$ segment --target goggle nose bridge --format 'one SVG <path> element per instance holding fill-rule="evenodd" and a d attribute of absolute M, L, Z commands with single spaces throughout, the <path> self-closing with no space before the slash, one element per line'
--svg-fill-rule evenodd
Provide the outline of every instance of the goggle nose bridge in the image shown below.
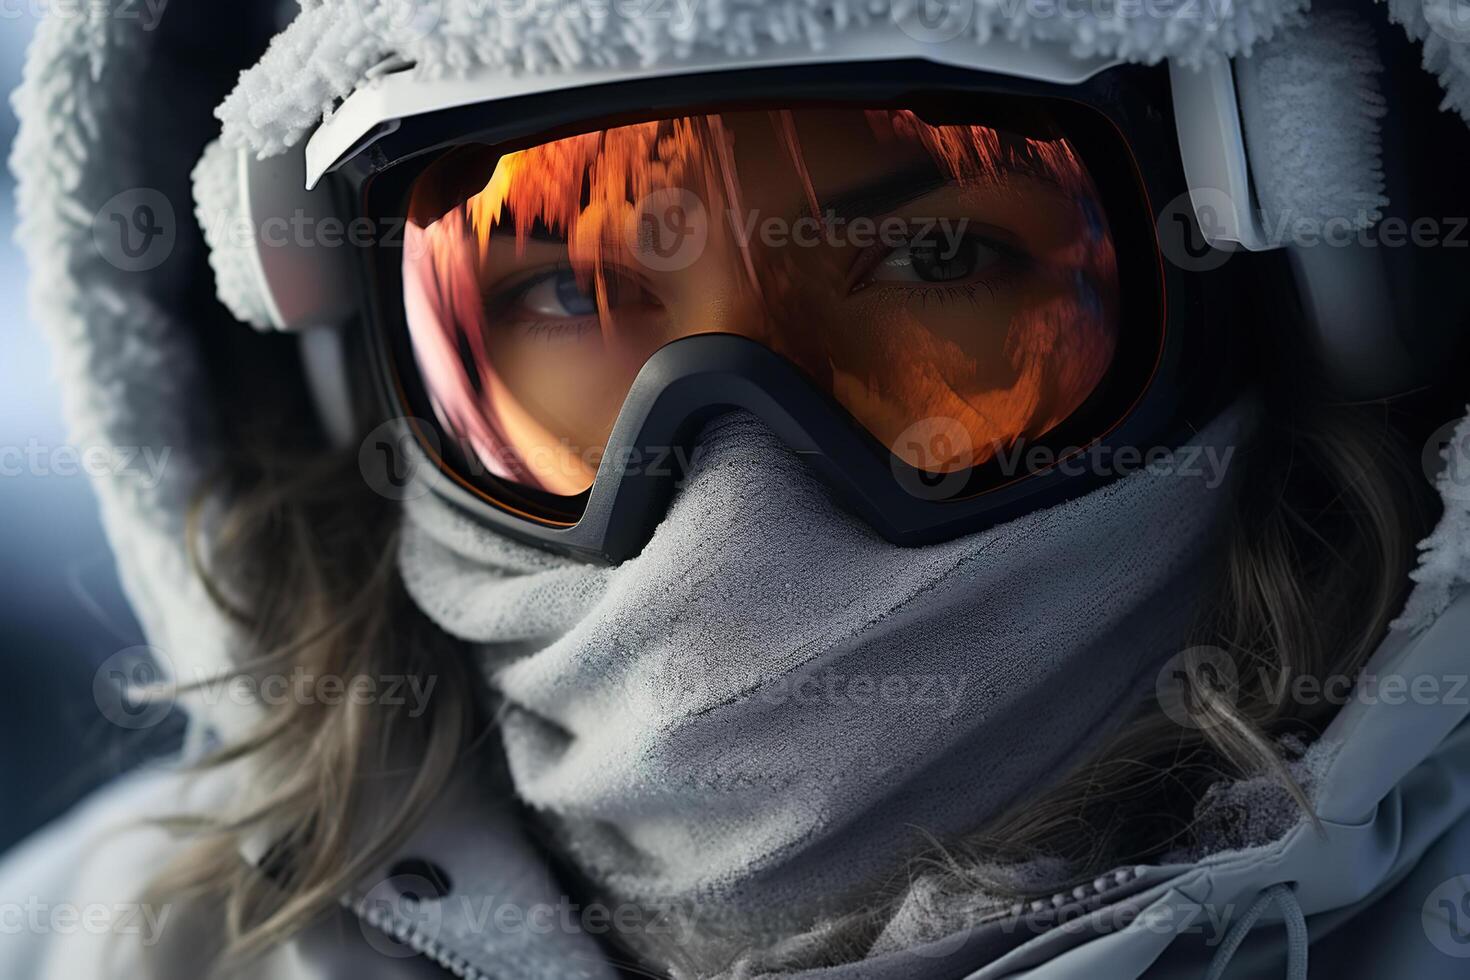
<path fill-rule="evenodd" d="M 739 334 L 705 332 L 682 337 L 657 350 L 639 371 L 613 427 L 583 515 L 571 532 L 602 539 L 604 556 L 615 563 L 638 552 L 664 514 L 707 425 L 721 415 L 744 411 L 760 419 L 788 449 L 808 460 L 830 484 L 841 475 L 831 460 L 867 458 L 877 467 L 876 442 L 831 399 L 820 392 L 791 362 L 758 342 Z M 847 499 L 850 487 L 835 488 Z"/>

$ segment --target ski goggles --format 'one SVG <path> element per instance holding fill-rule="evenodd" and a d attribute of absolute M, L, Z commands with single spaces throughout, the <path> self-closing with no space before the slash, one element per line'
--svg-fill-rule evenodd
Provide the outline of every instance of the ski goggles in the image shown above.
<path fill-rule="evenodd" d="M 496 529 L 559 552 L 616 563 L 640 551 L 695 455 L 699 431 L 716 414 L 754 412 L 882 536 L 902 545 L 946 540 L 1082 492 L 1117 474 L 1062 465 L 1096 446 L 1142 446 L 1173 438 L 1184 402 L 1154 221 L 1139 141 L 1157 161 L 1172 138 L 1156 115 L 1141 129 L 1117 107 L 1149 101 L 1119 97 L 1116 72 L 1095 93 L 920 64 L 863 65 L 850 71 L 774 69 L 611 86 L 583 95 L 601 111 L 591 120 L 557 94 L 454 109 L 403 122 L 344 167 L 354 209 L 403 233 L 369 250 L 365 271 L 385 404 L 442 476 L 433 488 Z"/>

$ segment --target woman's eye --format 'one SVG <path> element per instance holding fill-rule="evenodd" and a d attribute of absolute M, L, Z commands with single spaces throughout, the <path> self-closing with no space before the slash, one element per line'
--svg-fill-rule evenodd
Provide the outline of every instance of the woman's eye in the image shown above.
<path fill-rule="evenodd" d="M 870 281 L 913 283 L 954 283 L 966 281 L 990 267 L 1003 257 L 1000 251 L 980 239 L 971 237 L 956 241 L 915 242 L 894 249 L 878 262 L 868 277 Z"/>
<path fill-rule="evenodd" d="M 521 295 L 519 304 L 525 313 L 546 318 L 577 318 L 597 315 L 596 293 L 590 287 L 584 290 L 578 282 L 575 272 L 569 268 L 553 271 L 533 281 Z"/>
<path fill-rule="evenodd" d="M 600 281 L 581 282 L 574 268 L 562 266 L 537 275 L 514 292 L 508 306 L 502 308 L 520 320 L 582 320 L 599 317 L 599 292 L 608 309 L 621 316 L 630 316 L 660 308 L 658 299 L 634 278 L 616 269 L 605 269 Z"/>

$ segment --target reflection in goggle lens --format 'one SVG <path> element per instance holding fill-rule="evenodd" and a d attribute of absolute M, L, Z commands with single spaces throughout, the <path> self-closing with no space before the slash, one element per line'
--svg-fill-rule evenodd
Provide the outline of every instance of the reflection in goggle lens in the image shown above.
<path fill-rule="evenodd" d="M 633 378 L 652 353 L 673 340 L 700 333 L 734 333 L 756 340 L 792 361 L 900 459 L 929 472 L 953 472 L 981 465 L 1020 441 L 1037 438 L 1077 412 L 1106 375 L 1117 346 L 1118 275 L 1113 242 L 1095 186 L 1070 141 L 1055 131 L 1024 135 L 979 125 L 928 124 L 910 110 L 811 109 L 731 112 L 656 120 L 582 134 L 503 154 L 478 144 L 448 152 L 418 176 L 411 191 L 403 276 L 405 314 L 423 387 L 442 426 L 490 476 L 548 494 L 571 497 L 587 490 Z"/>

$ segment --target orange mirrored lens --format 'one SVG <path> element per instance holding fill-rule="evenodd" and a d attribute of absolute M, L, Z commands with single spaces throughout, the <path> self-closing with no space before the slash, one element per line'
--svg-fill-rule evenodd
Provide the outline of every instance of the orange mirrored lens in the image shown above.
<path fill-rule="evenodd" d="M 1060 135 L 1023 135 L 980 125 L 930 125 L 908 110 L 811 109 L 744 111 L 657 120 L 582 134 L 507 153 L 476 145 L 450 151 L 418 175 L 411 192 L 403 275 L 405 313 L 423 387 L 444 429 L 488 475 L 545 493 L 570 497 L 589 489 L 622 403 L 639 369 L 657 349 L 681 337 L 712 332 L 744 335 L 789 358 L 904 462 L 935 473 L 980 466 L 1011 445 L 1043 435 L 1077 412 L 1106 375 L 1118 344 L 1118 273 L 1113 241 L 1095 185 L 1068 139 Z"/>

